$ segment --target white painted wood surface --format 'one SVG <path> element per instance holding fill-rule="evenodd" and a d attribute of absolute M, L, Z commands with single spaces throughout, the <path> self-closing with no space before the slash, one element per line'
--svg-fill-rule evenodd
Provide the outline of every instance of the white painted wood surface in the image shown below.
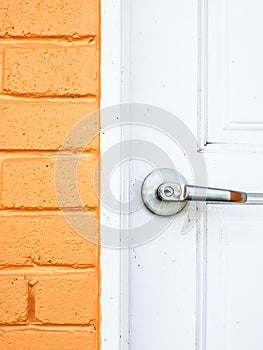
<path fill-rule="evenodd" d="M 122 21 L 121 10 L 121 3 L 117 0 L 109 1 L 101 0 L 101 17 L 102 21 L 101 30 L 102 41 L 101 46 L 101 110 L 112 105 L 121 103 L 121 81 L 122 77 L 121 62 L 121 25 Z M 101 350 L 121 349 L 120 335 L 122 332 L 121 325 L 122 306 L 120 293 L 125 283 L 121 275 L 121 255 L 119 250 L 110 249 L 102 244 L 101 249 L 101 257 L 100 261 L 101 271 Z M 104 165 L 102 160 L 101 169 L 101 191 L 103 191 L 105 198 L 109 197 L 109 191 L 106 181 L 108 174 L 104 169 Z M 102 243 L 107 231 L 107 220 L 105 214 L 105 208 L 101 206 L 100 216 L 101 228 L 100 232 Z M 102 154 L 107 151 L 111 144 L 107 134 L 101 133 L 100 145 Z M 113 224 L 120 227 L 120 223 L 118 219 L 114 218 Z M 101 118 L 101 128 L 103 129 L 107 121 Z M 116 138 L 120 140 L 121 136 L 119 131 Z M 115 190 L 119 193 L 118 189 Z"/>
<path fill-rule="evenodd" d="M 256 193 L 262 193 L 263 187 L 263 91 L 262 40 L 263 26 L 262 3 L 258 0 L 246 1 L 186 0 L 142 1 L 134 0 L 121 9 L 121 2 L 116 2 L 119 10 L 115 14 L 129 19 L 129 25 L 123 28 L 125 40 L 124 51 L 115 46 L 114 54 L 126 57 L 125 65 L 120 64 L 125 72 L 125 101 L 155 105 L 173 113 L 183 121 L 196 137 L 196 152 L 205 157 L 207 166 L 207 186 L 231 188 Z M 184 235 L 180 234 L 183 214 L 175 218 L 169 227 L 157 238 L 148 243 L 129 249 L 129 282 L 116 269 L 118 264 L 127 263 L 120 254 L 102 250 L 102 292 L 103 320 L 102 341 L 105 333 L 111 341 L 102 343 L 104 349 L 157 350 L 161 349 L 200 350 L 261 350 L 263 329 L 261 318 L 263 307 L 262 295 L 263 289 L 262 219 L 263 209 L 259 200 L 259 205 L 204 205 L 203 213 L 195 226 Z M 130 137 L 151 139 L 173 157 L 173 145 L 161 135 L 157 135 L 150 129 L 130 128 Z M 151 165 L 142 162 L 130 161 L 130 177 L 140 183 L 151 170 Z M 120 329 L 118 312 L 128 314 L 129 337 L 125 332 L 125 342 L 118 343 L 117 337 L 124 334 Z M 191 181 L 191 170 L 179 155 L 175 144 L 174 155 L 177 168 Z M 110 81 L 115 81 L 117 90 L 118 73 L 109 79 L 105 77 L 112 68 L 106 65 L 101 76 L 106 82 L 104 93 L 115 94 Z M 139 225 L 145 216 L 153 216 L 142 206 L 137 214 L 130 217 L 131 227 Z M 120 28 L 113 28 L 111 23 L 105 23 L 104 41 L 113 38 L 119 43 L 116 33 Z M 108 303 L 110 281 L 107 275 L 112 273 L 112 268 L 117 274 L 113 273 L 115 303 Z M 120 294 L 122 284 L 128 285 L 129 302 L 126 309 Z M 163 166 L 162 159 L 156 159 L 155 166 Z M 102 57 L 102 62 L 111 57 L 106 52 Z M 141 199 L 138 190 L 130 194 Z M 113 99 L 114 103 L 124 100 Z M 165 225 L 166 219 L 160 218 Z"/>
<path fill-rule="evenodd" d="M 196 232 L 195 228 L 185 235 L 181 235 L 176 219 L 171 225 L 161 236 L 149 243 L 133 249 L 130 256 L 130 350 L 141 349 L 147 350 L 168 349 L 192 350 L 195 346 L 196 260 Z M 130 101 L 144 103 L 161 107 L 173 113 L 182 119 L 187 126 L 196 134 L 197 86 L 196 66 L 197 62 L 197 6 L 195 1 L 155 1 L 147 0 L 143 2 L 136 0 L 131 2 L 130 21 Z M 142 170 L 135 166 L 132 170 L 133 177 L 142 180 L 149 173 L 149 169 Z M 161 136 L 154 138 L 164 150 L 170 154 L 173 152 L 173 145 L 169 145 Z M 155 166 L 161 165 L 161 160 L 156 159 Z M 182 169 L 183 164 L 177 164 L 178 170 Z M 164 223 L 169 219 L 160 218 Z M 141 217 L 137 217 L 138 225 Z"/>

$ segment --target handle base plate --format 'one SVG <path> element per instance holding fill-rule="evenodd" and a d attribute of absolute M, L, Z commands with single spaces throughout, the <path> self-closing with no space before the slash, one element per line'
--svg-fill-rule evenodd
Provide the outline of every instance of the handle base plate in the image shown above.
<path fill-rule="evenodd" d="M 169 216 L 174 215 L 182 211 L 187 204 L 187 201 L 175 202 L 162 201 L 159 197 L 157 191 L 159 186 L 164 183 L 175 182 L 179 184 L 183 184 L 187 183 L 185 178 L 178 171 L 171 169 L 163 168 L 155 170 L 148 175 L 145 179 L 142 186 L 142 199 L 146 207 L 153 213 L 157 215 L 164 216 Z"/>

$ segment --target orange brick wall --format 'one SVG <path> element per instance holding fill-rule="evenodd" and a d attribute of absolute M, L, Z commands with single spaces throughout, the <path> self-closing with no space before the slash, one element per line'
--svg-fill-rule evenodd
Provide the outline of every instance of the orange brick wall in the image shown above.
<path fill-rule="evenodd" d="M 100 287 L 99 278 L 99 247 L 81 237 L 68 225 L 59 208 L 55 192 L 54 173 L 57 151 L 66 134 L 80 119 L 99 108 L 100 88 L 100 7 L 99 0 L 0 0 L 0 167 L 1 171 L 0 194 L 0 350 L 73 350 L 94 350 L 100 347 L 99 323 L 100 319 L 99 300 Z M 98 143 L 96 139 L 87 149 L 81 160 L 78 171 L 78 181 L 83 203 L 93 216 L 98 216 L 98 203 L 93 186 L 93 171 L 99 156 Z M 98 235 L 98 224 L 93 220 L 88 228 L 93 236 Z M 89 127 L 95 135 L 99 129 L 99 120 L 95 126 L 92 122 Z M 75 208 L 68 208 L 74 213 Z"/>

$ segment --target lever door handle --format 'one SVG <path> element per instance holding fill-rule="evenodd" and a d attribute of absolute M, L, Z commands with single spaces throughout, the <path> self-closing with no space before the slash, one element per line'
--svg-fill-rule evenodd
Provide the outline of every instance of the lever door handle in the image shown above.
<path fill-rule="evenodd" d="M 175 214 L 181 211 L 186 205 L 188 201 L 201 201 L 227 203 L 231 202 L 238 203 L 243 203 L 247 201 L 247 193 L 233 190 L 188 185 L 186 179 L 178 171 L 164 168 L 156 170 L 149 174 L 145 179 L 142 186 L 142 198 L 145 205 L 152 212 L 159 215 L 166 216 Z"/>
<path fill-rule="evenodd" d="M 247 198 L 247 193 L 241 192 L 230 190 L 214 188 L 207 187 L 195 186 L 185 184 L 171 183 L 163 183 L 158 187 L 157 192 L 161 200 L 166 201 L 201 201 L 224 202 L 246 202 Z"/>

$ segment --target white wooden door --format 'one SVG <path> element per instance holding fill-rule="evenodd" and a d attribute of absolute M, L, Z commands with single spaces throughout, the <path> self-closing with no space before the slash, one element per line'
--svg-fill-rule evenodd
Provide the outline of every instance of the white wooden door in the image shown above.
<path fill-rule="evenodd" d="M 144 104 L 145 112 L 144 126 L 131 126 L 129 132 L 131 140 L 141 140 L 152 144 L 152 156 L 147 160 L 145 154 L 139 159 L 135 144 L 131 142 L 130 151 L 131 197 L 141 203 L 140 184 L 153 168 L 172 166 L 157 152 L 160 147 L 190 183 L 196 182 L 194 171 L 199 158 L 206 161 L 206 172 L 203 177 L 203 185 L 241 190 L 253 193 L 263 193 L 263 5 L 261 0 L 184 0 L 143 0 L 131 0 L 127 14 L 128 21 L 125 27 L 129 30 L 127 46 L 126 70 L 128 65 L 126 102 Z M 140 244 L 130 244 L 129 255 L 129 306 L 127 310 L 129 321 L 129 349 L 142 350 L 178 349 L 183 350 L 261 350 L 263 342 L 263 208 L 260 196 L 253 195 L 247 204 L 234 205 L 200 204 L 189 211 L 185 210 L 173 218 L 155 217 L 156 226 L 165 228 L 158 236 L 142 238 Z M 155 129 L 156 115 L 152 118 L 155 108 L 147 105 L 159 107 L 175 116 L 174 128 L 178 128 L 178 120 L 183 122 L 186 128 L 192 132 L 196 141 L 193 152 L 194 161 L 180 146 L 180 141 L 170 140 L 158 123 Z M 129 219 L 131 231 L 154 217 L 144 206 L 138 205 L 136 212 L 132 212 Z M 164 127 L 169 122 L 166 112 L 159 112 Z M 195 210 L 201 212 L 196 221 Z"/>

